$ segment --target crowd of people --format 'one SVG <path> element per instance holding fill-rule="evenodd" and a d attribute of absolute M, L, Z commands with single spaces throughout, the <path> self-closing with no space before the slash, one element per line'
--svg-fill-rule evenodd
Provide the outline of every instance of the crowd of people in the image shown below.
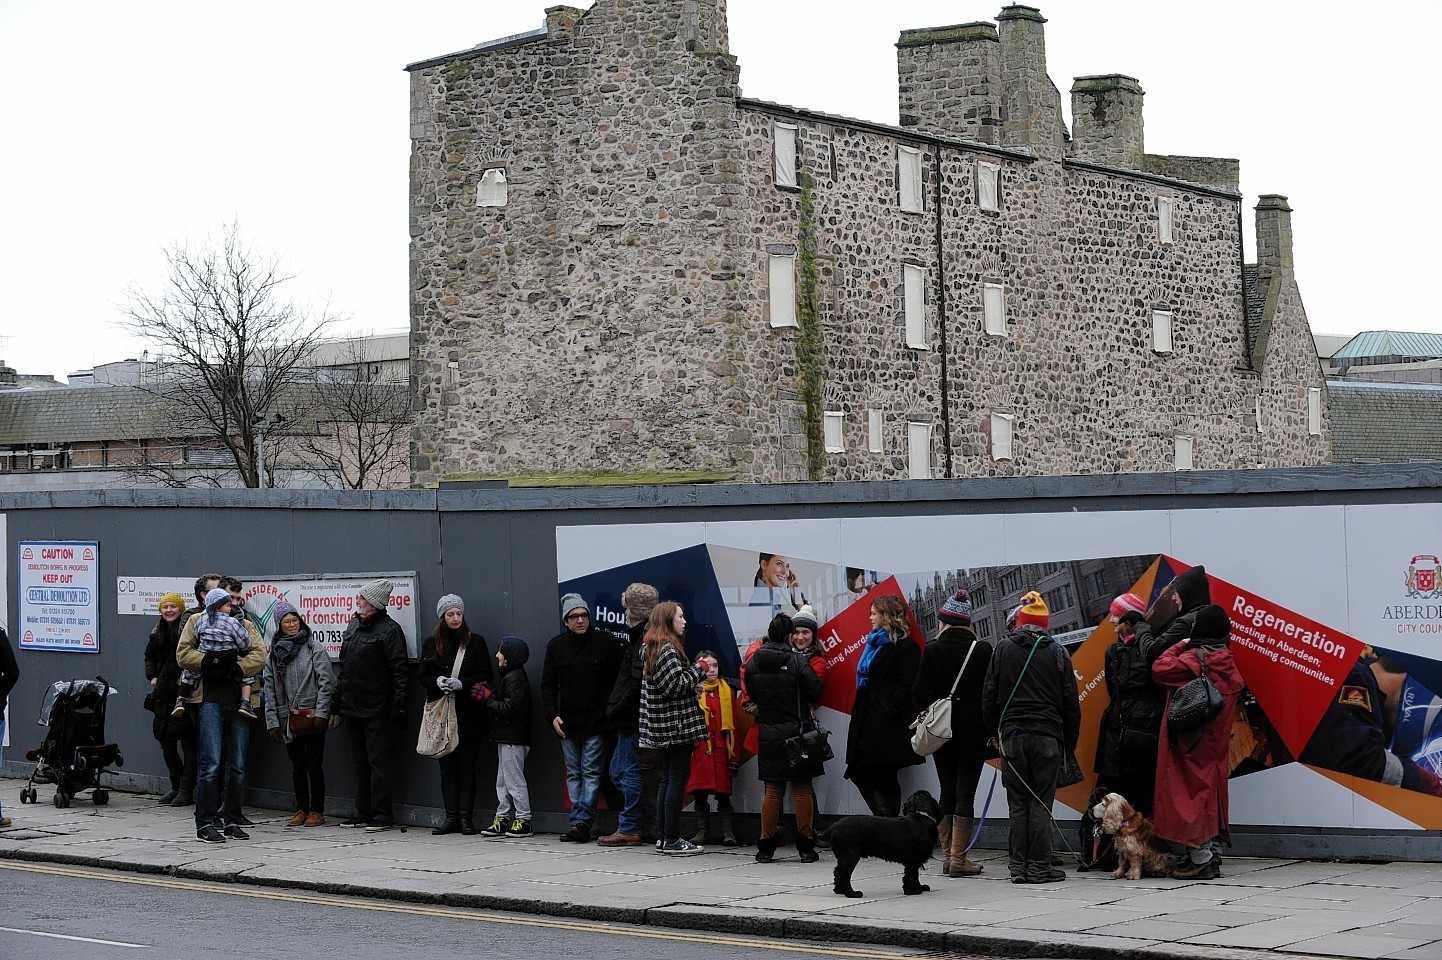
<path fill-rule="evenodd" d="M 738 844 L 731 800 L 740 759 L 753 754 L 764 791 L 755 860 L 769 864 L 782 842 L 782 807 L 790 791 L 797 858 L 814 863 L 820 843 L 814 781 L 825 774 L 825 758 L 798 746 L 822 698 L 827 662 L 810 605 L 774 614 L 764 635 L 744 651 L 738 677 L 724 678 L 715 652 L 686 653 L 686 611 L 645 583 L 633 583 L 621 596 L 629 629 L 626 640 L 593 624 L 589 602 L 573 592 L 560 601 L 561 632 L 546 644 L 540 678 L 541 715 L 562 748 L 569 805 L 562 842 L 624 848 L 652 844 L 664 855 L 702 854 L 707 843 Z M 412 674 L 402 629 L 387 613 L 393 585 L 382 578 L 361 586 L 341 644 L 338 669 L 295 607 L 282 600 L 270 612 L 276 628 L 269 651 L 243 605 L 243 585 L 231 576 L 198 577 L 192 609 L 176 593 L 163 597 L 144 653 L 154 730 L 171 779 L 160 803 L 193 807 L 198 839 L 214 843 L 248 838 L 242 805 L 250 719 L 263 718 L 268 739 L 284 747 L 293 770 L 293 827 L 326 824 L 326 733 L 341 725 L 353 763 L 355 807 L 339 825 L 378 832 L 394 826 L 393 782 Z M 920 707 L 950 699 L 952 736 L 931 754 L 940 788 L 941 874 L 972 877 L 984 869 L 969 855 L 979 833 L 978 788 L 985 763 L 999 758 L 1009 820 L 1007 868 L 1013 883 L 1050 883 L 1066 878 L 1054 853 L 1051 810 L 1058 783 L 1080 735 L 1079 692 L 1069 655 L 1048 633 L 1049 613 L 1040 593 L 1028 592 L 1007 617 L 1007 634 L 994 645 L 976 636 L 968 593 L 959 589 L 937 609 L 938 634 L 922 648 L 899 596 L 875 595 L 856 666 L 843 771 L 874 816 L 896 817 L 901 809 L 900 771 L 926 761 L 912 746 L 912 728 Z M 1178 581 L 1174 616 L 1150 624 L 1140 599 L 1127 593 L 1110 606 L 1118 640 L 1106 652 L 1107 708 L 1096 753 L 1099 785 L 1126 795 L 1179 854 L 1173 876 L 1203 880 L 1220 874 L 1219 844 L 1227 840 L 1227 722 L 1243 684 L 1227 649 L 1226 612 L 1206 603 L 1205 584 Z M 494 649 L 469 626 L 462 597 L 449 593 L 437 602 L 435 627 L 421 642 L 418 680 L 429 708 L 452 718 L 447 748 L 435 753 L 445 815 L 433 834 L 513 838 L 533 835 L 526 767 L 533 734 L 527 643 L 508 635 Z M 1232 709 L 1182 742 L 1167 730 L 1168 698 L 1202 668 Z M 477 830 L 477 779 L 487 741 L 495 747 L 496 805 L 489 824 Z M 596 830 L 602 800 L 616 815 L 612 833 Z M 684 830 L 681 816 L 688 797 L 694 804 L 694 828 Z"/>

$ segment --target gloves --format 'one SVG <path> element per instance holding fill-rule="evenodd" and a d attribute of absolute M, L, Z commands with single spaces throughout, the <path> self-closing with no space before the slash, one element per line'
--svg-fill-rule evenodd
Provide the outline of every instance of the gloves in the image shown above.
<path fill-rule="evenodd" d="M 447 679 L 450 692 L 458 692 L 462 690 L 464 686 L 462 682 L 457 678 L 452 677 Z"/>
<path fill-rule="evenodd" d="M 479 682 L 471 686 L 470 695 L 473 700 L 483 705 L 489 702 L 493 696 L 493 692 L 489 685 L 484 682 Z"/>
<path fill-rule="evenodd" d="M 337 714 L 336 714 L 329 717 L 327 730 L 335 730 L 340 724 L 342 718 Z"/>
<path fill-rule="evenodd" d="M 436 683 L 439 690 L 446 693 L 450 688 L 450 678 L 448 677 L 442 676 L 437 678 Z"/>
<path fill-rule="evenodd" d="M 1119 623 L 1133 625 L 1145 618 L 1141 612 L 1133 610 L 1129 610 L 1117 619 Z"/>
<path fill-rule="evenodd" d="M 1406 764 L 1402 786 L 1408 789 L 1437 796 L 1442 796 L 1442 782 L 1436 774 L 1426 767 L 1414 764 Z"/>
<path fill-rule="evenodd" d="M 275 744 L 283 744 L 283 738 L 281 730 L 277 727 L 270 727 L 267 731 L 270 738 Z"/>

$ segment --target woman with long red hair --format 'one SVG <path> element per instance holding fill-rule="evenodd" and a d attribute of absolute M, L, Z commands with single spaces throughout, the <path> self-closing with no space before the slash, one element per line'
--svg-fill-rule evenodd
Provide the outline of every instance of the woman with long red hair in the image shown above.
<path fill-rule="evenodd" d="M 669 601 L 658 604 L 652 611 L 645 636 L 645 652 L 639 723 L 639 746 L 656 751 L 659 767 L 656 805 L 659 835 L 658 850 L 664 854 L 687 855 L 705 852 L 703 848 L 680 836 L 680 820 L 694 744 L 707 738 L 707 723 L 696 698 L 705 675 L 688 662 L 684 649 L 685 614 L 680 605 Z"/>

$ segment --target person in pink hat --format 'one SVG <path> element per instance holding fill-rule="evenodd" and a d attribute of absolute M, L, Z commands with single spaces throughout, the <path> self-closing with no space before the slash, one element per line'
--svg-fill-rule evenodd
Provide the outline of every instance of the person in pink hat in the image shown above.
<path fill-rule="evenodd" d="M 1116 641 L 1106 650 L 1105 675 L 1110 702 L 1104 714 L 1099 731 L 1095 767 L 1099 787 L 1126 797 L 1134 807 L 1148 817 L 1152 815 L 1158 752 L 1158 740 L 1167 692 L 1152 679 L 1150 665 L 1137 641 L 1135 625 L 1145 614 L 1145 603 L 1136 594 L 1126 593 L 1116 598 L 1110 605 L 1109 620 L 1116 632 Z"/>

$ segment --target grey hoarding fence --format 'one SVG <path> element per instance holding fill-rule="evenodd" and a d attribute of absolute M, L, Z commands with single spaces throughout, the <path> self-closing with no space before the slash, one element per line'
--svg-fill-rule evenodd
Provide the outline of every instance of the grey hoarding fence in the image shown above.
<path fill-rule="evenodd" d="M 19 541 L 90 540 L 100 543 L 100 641 L 98 654 L 18 650 L 22 679 L 10 701 L 10 747 L 3 767 L 11 776 L 29 773 L 22 751 L 38 744 L 43 731 L 35 722 L 44 690 L 58 678 L 106 676 L 120 692 L 111 701 L 108 733 L 126 752 L 116 786 L 159 791 L 166 771 L 141 702 L 146 691 L 142 654 L 155 615 L 119 615 L 113 590 L 118 577 L 193 577 L 201 572 L 260 571 L 277 576 L 372 570 L 416 570 L 419 632 L 431 630 L 435 601 L 452 591 L 465 598 L 467 618 L 493 648 L 500 637 L 511 632 L 531 642 L 530 677 L 534 695 L 533 750 L 527 771 L 540 828 L 555 829 L 564 825 L 565 789 L 560 749 L 541 721 L 538 689 L 545 641 L 561 630 L 557 601 L 557 526 L 959 514 L 1003 514 L 1230 507 L 1270 507 L 1437 502 L 1442 496 L 1442 464 L 1397 466 L 948 481 L 513 489 L 492 484 L 444 486 L 441 490 L 362 492 L 304 491 L 114 490 L 0 494 L 8 569 L 5 623 L 17 623 L 15 552 Z M 1442 856 L 1442 841 L 1415 833 L 1361 839 L 1280 829 L 1249 833 L 1252 849 L 1305 855 Z M 414 824 L 440 819 L 437 765 L 411 751 L 411 733 L 399 739 L 397 813 Z M 283 752 L 264 737 L 254 730 L 247 777 L 254 801 L 281 808 L 290 801 L 290 773 Z M 333 733 L 327 756 L 328 806 L 337 813 L 348 810 L 352 779 L 344 739 Z M 479 809 L 489 810 L 494 753 L 483 749 Z M 410 703 L 412 733 L 419 724 L 419 694 Z"/>

